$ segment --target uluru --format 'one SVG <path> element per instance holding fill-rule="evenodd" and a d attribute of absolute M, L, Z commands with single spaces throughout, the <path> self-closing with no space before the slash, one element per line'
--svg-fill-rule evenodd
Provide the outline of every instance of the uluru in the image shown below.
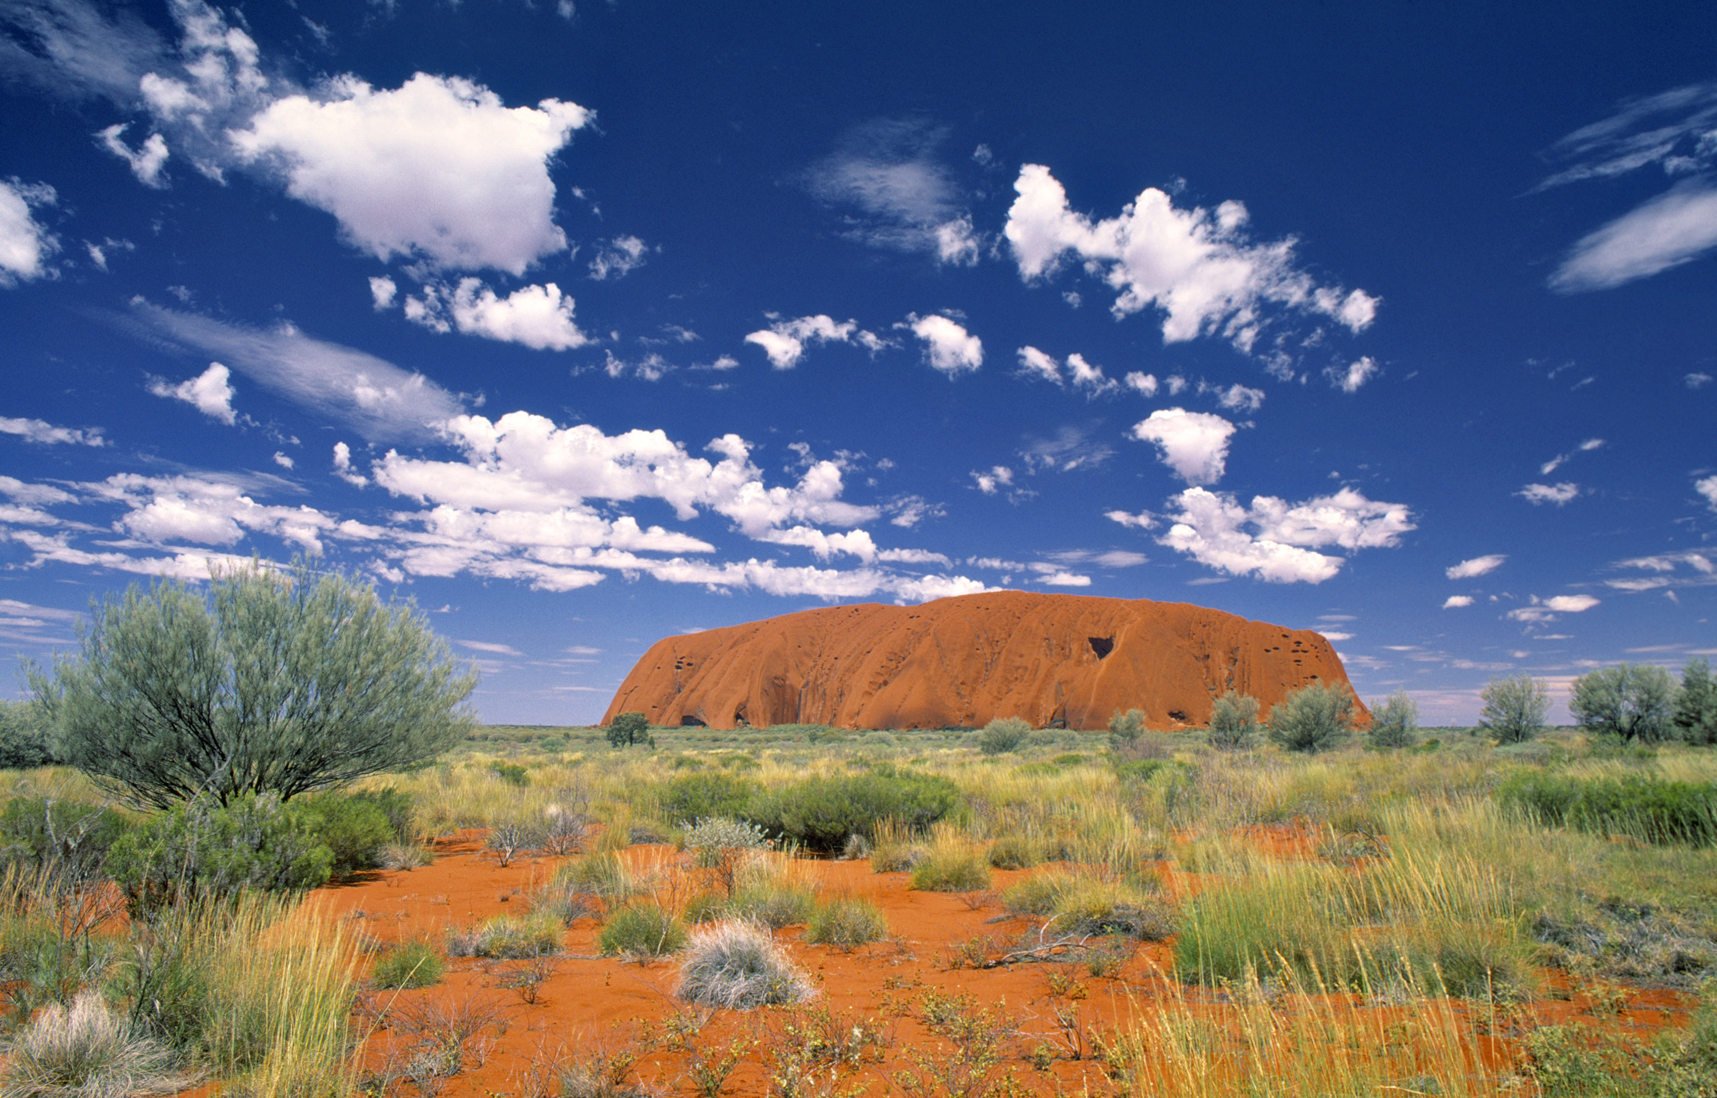
<path fill-rule="evenodd" d="M 1289 692 L 1314 682 L 1349 685 L 1344 667 L 1328 641 L 1314 631 L 1294 630 L 1191 604 L 1013 591 L 947 597 L 915 606 L 868 604 L 822 608 L 660 640 L 634 665 L 604 716 L 605 723 L 621 712 L 642 712 L 656 725 L 703 725 L 715 728 L 803 723 L 857 729 L 911 729 L 980 726 L 997 717 L 1021 716 L 1035 726 L 1102 729 L 1116 710 L 1140 709 L 1152 729 L 1207 725 L 1214 700 L 1229 689 L 1258 698 L 1261 718 Z"/>

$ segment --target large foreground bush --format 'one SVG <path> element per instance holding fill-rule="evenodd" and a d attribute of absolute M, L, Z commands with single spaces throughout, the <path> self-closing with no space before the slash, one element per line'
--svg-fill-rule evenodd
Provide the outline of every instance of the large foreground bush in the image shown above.
<path fill-rule="evenodd" d="M 123 597 L 94 607 L 77 658 L 57 663 L 51 676 L 34 670 L 30 681 L 37 699 L 54 721 L 65 760 L 139 805 L 166 808 L 203 794 L 225 803 L 247 794 L 274 794 L 283 800 L 378 773 L 402 770 L 424 763 L 463 738 L 475 720 L 464 704 L 477 680 L 411 607 L 382 603 L 371 587 L 335 574 L 318 575 L 302 560 L 288 573 L 277 573 L 259 562 L 214 576 L 204 591 L 173 580 L 128 588 Z"/>
<path fill-rule="evenodd" d="M 107 869 L 126 894 L 134 912 L 155 910 L 172 903 L 236 896 L 244 890 L 301 891 L 317 887 L 329 879 L 335 855 L 313 830 L 318 816 L 281 803 L 277 796 L 248 794 L 223 807 L 210 796 L 196 797 L 131 829 L 114 841 L 107 858 Z"/>

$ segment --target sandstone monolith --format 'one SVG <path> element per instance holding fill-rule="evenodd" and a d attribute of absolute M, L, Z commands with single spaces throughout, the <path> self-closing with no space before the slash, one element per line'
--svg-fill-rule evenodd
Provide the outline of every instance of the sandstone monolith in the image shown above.
<path fill-rule="evenodd" d="M 1013 591 L 944 598 L 916 606 L 868 604 L 825 608 L 660 640 L 639 660 L 616 694 L 603 721 L 621 712 L 643 712 L 656 725 L 705 725 L 716 728 L 801 723 L 860 729 L 978 727 L 997 717 L 1020 716 L 1038 727 L 1104 728 L 1115 710 L 1140 709 L 1153 729 L 1206 725 L 1214 699 L 1230 688 L 1259 699 L 1261 718 L 1289 692 L 1314 681 L 1348 685 L 1345 669 L 1327 640 L 1313 631 L 1293 630 L 1187 604 Z"/>

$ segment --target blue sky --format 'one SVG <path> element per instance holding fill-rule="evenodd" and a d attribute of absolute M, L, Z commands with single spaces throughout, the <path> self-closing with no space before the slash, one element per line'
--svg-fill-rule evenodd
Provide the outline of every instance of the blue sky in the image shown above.
<path fill-rule="evenodd" d="M 583 0 L 252 4 L 0 1 L 0 645 L 37 659 L 68 647 L 90 601 L 156 575 L 205 578 L 211 561 L 309 552 L 413 601 L 484 673 L 476 703 L 487 721 L 590 723 L 644 648 L 660 637 L 840 602 L 906 602 L 1002 587 L 1188 602 L 1326 634 L 1366 699 L 1406 688 L 1429 723 L 1471 723 L 1492 675 L 1526 672 L 1563 686 L 1592 666 L 1717 652 L 1717 10 L 1708 3 L 1032 5 L 671 5 Z"/>

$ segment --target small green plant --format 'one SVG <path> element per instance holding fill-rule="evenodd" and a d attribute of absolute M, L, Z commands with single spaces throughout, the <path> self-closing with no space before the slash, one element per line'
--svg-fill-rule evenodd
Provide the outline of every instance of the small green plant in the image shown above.
<path fill-rule="evenodd" d="M 428 987 L 440 982 L 444 973 L 445 965 L 439 953 L 426 939 L 418 938 L 401 944 L 385 952 L 377 959 L 373 976 L 375 987 L 386 989 L 403 989 Z"/>
<path fill-rule="evenodd" d="M 509 785 L 521 788 L 526 787 L 531 783 L 527 768 L 523 765 L 495 760 L 490 763 L 489 769 L 503 782 Z"/>
<path fill-rule="evenodd" d="M 1241 695 L 1230 689 L 1214 701 L 1208 734 L 1209 742 L 1215 747 L 1225 750 L 1236 750 L 1247 747 L 1259 729 L 1257 718 L 1259 707 L 1257 699 L 1248 695 Z"/>
<path fill-rule="evenodd" d="M 744 921 L 729 921 L 696 932 L 686 949 L 675 994 L 684 1001 L 719 1008 L 746 1010 L 760 1006 L 790 1004 L 809 998 L 815 986 L 790 960 L 764 929 Z"/>
<path fill-rule="evenodd" d="M 1046 845 L 1034 836 L 1016 834 L 1001 837 L 993 841 L 989 847 L 986 856 L 990 865 L 997 869 L 1012 870 L 1030 868 L 1043 863 L 1047 856 Z"/>
<path fill-rule="evenodd" d="M 516 959 L 537 957 L 559 951 L 564 931 L 561 922 L 551 912 L 537 911 L 522 917 L 507 915 L 492 917 L 473 928 L 449 931 L 447 951 L 450 956 L 467 956 Z"/>
<path fill-rule="evenodd" d="M 1114 711 L 1108 723 L 1111 749 L 1124 750 L 1136 743 L 1145 730 L 1146 716 L 1142 710 L 1134 708 L 1123 713 L 1118 709 Z"/>
<path fill-rule="evenodd" d="M 1021 717 L 997 717 L 987 723 L 979 736 L 979 748 L 984 755 L 996 755 L 1015 751 L 1023 744 L 1032 732 L 1032 726 Z"/>
<path fill-rule="evenodd" d="M 287 805 L 287 811 L 299 817 L 308 831 L 330 850 L 332 857 L 330 868 L 333 876 L 342 877 L 380 865 L 383 848 L 397 839 L 395 826 L 384 804 L 374 797 L 326 793 L 294 800 Z"/>
<path fill-rule="evenodd" d="M 647 959 L 678 952 L 686 944 L 686 932 L 683 922 L 674 913 L 654 904 L 642 903 L 621 907 L 612 914 L 599 933 L 597 943 L 603 955 Z"/>
<path fill-rule="evenodd" d="M 1376 749 L 1412 748 L 1418 740 L 1418 708 L 1416 702 L 1402 689 L 1372 706 L 1372 722 L 1367 734 L 1368 745 Z"/>
<path fill-rule="evenodd" d="M 991 879 L 989 868 L 979 854 L 962 843 L 942 843 L 930 849 L 924 859 L 912 868 L 910 878 L 912 888 L 923 891 L 956 892 L 970 892 L 988 889 Z"/>
<path fill-rule="evenodd" d="M 1493 678 L 1481 691 L 1482 708 L 1479 725 L 1497 737 L 1499 743 L 1508 744 L 1525 742 L 1534 738 L 1543 730 L 1549 704 L 1548 690 L 1542 681 L 1523 675 Z"/>
<path fill-rule="evenodd" d="M 636 712 L 617 714 L 606 728 L 606 736 L 610 745 L 615 748 L 623 748 L 634 745 L 647 745 L 653 748 L 655 744 L 653 736 L 649 733 L 649 722 L 645 714 Z"/>
<path fill-rule="evenodd" d="M 1291 751 L 1312 753 L 1335 747 L 1350 731 L 1353 715 L 1353 694 L 1345 685 L 1333 686 L 1319 682 L 1314 682 L 1288 694 L 1270 713 L 1269 734 L 1272 741 Z"/>
<path fill-rule="evenodd" d="M 889 932 L 887 919 L 880 907 L 873 901 L 866 898 L 841 896 L 820 904 L 811 916 L 805 936 L 806 941 L 816 944 L 824 944 L 843 949 L 850 949 L 883 939 Z"/>

